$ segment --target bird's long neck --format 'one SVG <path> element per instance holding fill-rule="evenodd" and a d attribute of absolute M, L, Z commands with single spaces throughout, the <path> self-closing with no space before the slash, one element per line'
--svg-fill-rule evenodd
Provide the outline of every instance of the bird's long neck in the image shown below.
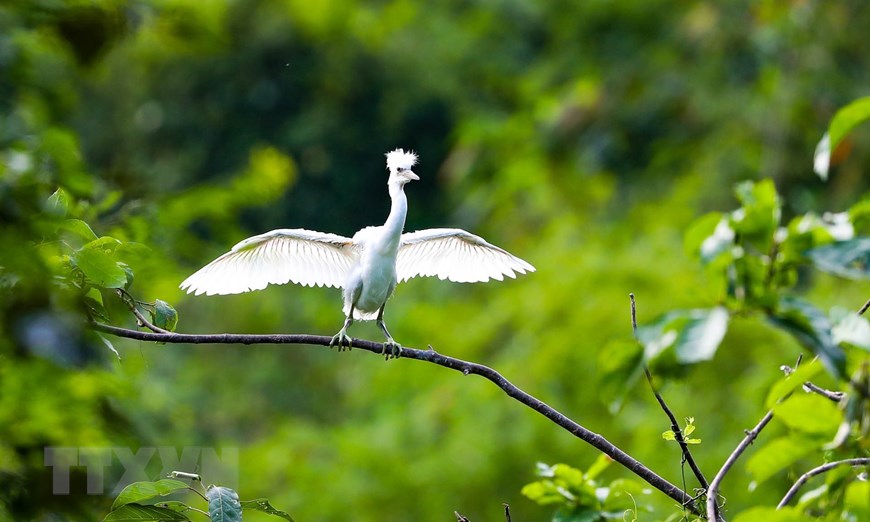
<path fill-rule="evenodd" d="M 392 201 L 390 213 L 384 225 L 384 236 L 386 243 L 384 246 L 390 249 L 397 249 L 400 238 L 403 231 L 408 208 L 407 199 L 403 189 L 403 185 L 398 183 L 389 183 L 389 191 Z"/>

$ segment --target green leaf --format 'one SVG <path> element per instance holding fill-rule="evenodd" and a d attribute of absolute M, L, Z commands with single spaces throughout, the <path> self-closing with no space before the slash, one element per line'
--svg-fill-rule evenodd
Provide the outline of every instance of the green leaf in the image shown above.
<path fill-rule="evenodd" d="M 774 507 L 755 507 L 741 512 L 734 518 L 734 522 L 756 522 L 762 520 L 765 522 L 805 522 L 807 519 L 801 510 L 789 507 L 785 507 L 781 509 L 777 509 Z"/>
<path fill-rule="evenodd" d="M 735 185 L 735 193 L 742 206 L 731 213 L 730 220 L 731 228 L 738 234 L 753 241 L 762 252 L 768 252 L 775 231 L 779 225 L 781 217 L 781 203 L 773 181 L 769 179 L 765 179 L 758 182 L 746 181 Z"/>
<path fill-rule="evenodd" d="M 839 345 L 844 343 L 856 346 L 864 349 L 870 351 L 870 322 L 865 316 L 860 316 L 854 312 L 841 307 L 835 307 L 830 311 L 830 316 L 833 323 L 832 332 L 834 343 Z"/>
<path fill-rule="evenodd" d="M 818 270 L 849 279 L 865 279 L 870 278 L 870 237 L 860 237 L 849 240 L 838 242 L 809 250 L 806 254 Z"/>
<path fill-rule="evenodd" d="M 870 482 L 866 481 L 856 481 L 851 483 L 847 486 L 844 498 L 844 514 L 848 513 L 855 518 L 847 518 L 850 520 L 866 520 L 870 519 Z"/>
<path fill-rule="evenodd" d="M 87 223 L 78 219 L 66 219 L 59 224 L 59 229 L 70 233 L 80 239 L 85 243 L 89 243 L 99 238 L 97 236 Z"/>
<path fill-rule="evenodd" d="M 870 118 L 870 97 L 865 97 L 856 100 L 837 111 L 832 119 L 827 131 L 817 146 L 814 156 L 814 170 L 823 180 L 827 179 L 830 163 L 830 156 L 846 135 L 856 126 Z"/>
<path fill-rule="evenodd" d="M 86 246 L 74 253 L 71 257 L 73 262 L 84 274 L 90 282 L 96 286 L 107 288 L 121 288 L 126 284 L 127 278 L 123 268 L 107 253 L 99 248 L 90 248 Z"/>
<path fill-rule="evenodd" d="M 68 214 L 72 199 L 68 193 L 63 188 L 59 188 L 46 200 L 45 210 L 53 216 L 64 217 Z"/>
<path fill-rule="evenodd" d="M 666 431 L 662 433 L 662 438 L 665 440 L 670 441 L 674 441 L 676 440 L 676 436 L 675 432 L 671 430 Z"/>
<path fill-rule="evenodd" d="M 711 309 L 700 309 L 676 311 L 666 314 L 652 324 L 638 328 L 638 337 L 644 348 L 644 356 L 647 361 L 652 361 L 659 357 L 666 351 L 672 348 L 675 361 L 681 364 L 689 364 L 711 359 L 714 355 L 726 333 L 729 315 L 723 306 Z"/>
<path fill-rule="evenodd" d="M 172 510 L 176 512 L 181 513 L 191 510 L 191 507 L 184 503 L 179 501 L 167 501 L 163 502 L 159 502 L 154 504 L 155 507 L 159 507 Z"/>
<path fill-rule="evenodd" d="M 702 439 L 696 438 L 687 438 L 683 441 L 687 444 L 697 445 L 702 443 Z"/>
<path fill-rule="evenodd" d="M 170 331 L 174 331 L 177 325 L 178 319 L 177 311 L 170 305 L 166 302 L 156 298 L 153 311 L 151 311 L 152 319 L 155 326 Z"/>
<path fill-rule="evenodd" d="M 813 378 L 822 370 L 823 366 L 818 359 L 814 359 L 809 362 L 800 366 L 794 372 L 780 380 L 770 389 L 765 402 L 765 409 L 771 409 L 779 401 L 795 390 L 803 385 L 803 383 Z"/>
<path fill-rule="evenodd" d="M 136 482 L 131 484 L 124 488 L 114 501 L 112 508 L 114 510 L 124 505 L 151 499 L 160 496 L 164 496 L 177 491 L 188 489 L 188 485 L 180 481 L 168 479 L 163 479 L 153 482 Z"/>
<path fill-rule="evenodd" d="M 594 463 L 589 467 L 584 475 L 586 481 L 590 481 L 595 479 L 605 470 L 610 466 L 613 461 L 613 459 L 604 454 L 600 454 Z"/>
<path fill-rule="evenodd" d="M 691 424 L 687 424 L 683 431 L 684 436 L 688 436 L 695 431 L 696 427 L 695 425 Z"/>
<path fill-rule="evenodd" d="M 816 394 L 803 393 L 805 394 L 796 395 L 774 406 L 775 417 L 793 430 L 811 434 L 833 437 L 842 420 L 842 414 L 835 404 L 828 399 Z"/>
<path fill-rule="evenodd" d="M 524 486 L 521 490 L 521 494 L 539 505 L 543 505 L 562 504 L 568 501 L 565 496 L 559 493 L 555 485 L 550 480 L 543 480 L 530 483 Z"/>
<path fill-rule="evenodd" d="M 577 507 L 570 509 L 559 509 L 554 515 L 552 522 L 599 522 L 603 520 L 601 513 L 596 509 L 591 509 L 587 507 Z"/>
<path fill-rule="evenodd" d="M 704 264 L 708 263 L 724 252 L 729 250 L 734 244 L 734 232 L 730 227 L 728 218 L 719 212 L 713 212 L 701 217 L 691 224 L 684 236 L 684 249 L 690 255 L 698 256 Z"/>
<path fill-rule="evenodd" d="M 775 439 L 762 447 L 748 459 L 746 467 L 753 479 L 750 489 L 754 489 L 755 487 L 820 447 L 819 439 L 809 437 L 805 435 L 796 434 Z"/>
<path fill-rule="evenodd" d="M 626 510 L 634 510 L 636 505 L 637 510 L 651 512 L 653 507 L 647 502 L 645 497 L 649 497 L 652 493 L 652 489 L 640 482 L 629 479 L 616 479 L 608 485 L 609 493 L 603 504 L 603 510 L 610 512 L 618 512 L 621 514 Z M 623 520 L 622 515 L 617 520 Z"/>
<path fill-rule="evenodd" d="M 846 356 L 842 349 L 835 344 L 832 337 L 830 321 L 822 312 L 809 303 L 795 298 L 783 297 L 774 313 L 769 316 L 769 320 L 776 326 L 790 333 L 799 343 L 813 352 L 822 362 L 831 374 L 840 380 L 845 377 Z"/>
<path fill-rule="evenodd" d="M 206 492 L 206 497 L 208 501 L 208 511 L 211 518 L 212 522 L 241 522 L 242 518 L 242 509 L 238 495 L 235 491 L 229 488 L 217 486 L 210 486 Z"/>
<path fill-rule="evenodd" d="M 256 500 L 243 501 L 240 503 L 243 510 L 252 510 L 264 512 L 268 514 L 274 515 L 289 521 L 290 522 L 295 522 L 293 518 L 287 513 L 277 509 L 272 506 L 267 499 L 254 499 Z"/>
<path fill-rule="evenodd" d="M 103 522 L 160 522 L 189 521 L 190 519 L 184 514 L 168 508 L 147 505 L 131 504 L 127 504 L 112 510 L 103 520 Z"/>

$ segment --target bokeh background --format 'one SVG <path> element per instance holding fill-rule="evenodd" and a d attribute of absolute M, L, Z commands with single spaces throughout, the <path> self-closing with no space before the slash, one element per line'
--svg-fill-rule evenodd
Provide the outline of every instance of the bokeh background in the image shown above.
<path fill-rule="evenodd" d="M 516 384 L 605 437 L 680 485 L 679 448 L 660 439 L 668 424 L 646 388 L 636 383 L 618 411 L 600 388 L 598 367 L 610 343 L 630 339 L 628 292 L 637 294 L 641 323 L 671 309 L 714 305 L 721 296 L 706 283 L 702 269 L 682 250 L 683 231 L 700 214 L 736 207 L 731 186 L 740 180 L 772 178 L 784 199 L 784 215 L 844 210 L 868 190 L 870 131 L 857 129 L 826 184 L 812 173 L 812 152 L 836 109 L 868 92 L 870 6 L 864 1 L 530 1 L 180 0 L 5 0 L 0 6 L 0 264 L 25 275 L 0 298 L 0 518 L 14 520 L 95 520 L 107 513 L 110 495 L 86 495 L 82 472 L 74 473 L 71 496 L 53 496 L 45 446 L 238 448 L 237 487 L 243 498 L 266 497 L 299 520 L 452 520 L 454 509 L 474 520 L 500 520 L 504 501 L 518 521 L 548 520 L 549 512 L 519 495 L 538 461 L 588 467 L 597 453 L 485 381 L 417 362 L 298 346 L 158 346 L 113 338 L 120 362 L 54 298 L 48 269 L 33 263 L 26 247 L 41 240 L 31 218 L 58 185 L 70 192 L 97 233 L 148 245 L 134 263 L 136 298 L 169 300 L 180 312 L 179 332 L 335 333 L 342 323 L 339 291 L 286 286 L 240 296 L 190 297 L 177 290 L 178 282 L 243 238 L 275 228 L 307 228 L 350 236 L 362 226 L 382 223 L 389 209 L 383 153 L 399 146 L 420 153 L 419 181 L 409 185 L 408 230 L 441 226 L 469 229 L 534 264 L 538 272 L 502 283 L 463 285 L 418 279 L 398 287 L 386 315 L 396 340 L 493 366 Z M 761 413 L 767 388 L 801 351 L 793 340 L 753 317 L 735 317 L 716 358 L 662 385 L 677 417 L 695 416 L 698 463 L 711 475 Z M 868 286 L 807 273 L 801 288 L 818 306 L 857 308 L 867 297 Z M 726 483 L 730 509 L 776 501 L 791 482 L 785 473 L 753 492 L 739 466 Z M 654 493 L 655 521 L 676 511 L 667 497 Z M 351 335 L 380 340 L 375 326 L 356 324 Z M 118 307 L 112 321 L 132 328 L 133 320 Z M 614 466 L 606 472 L 608 479 L 630 475 Z M 105 471 L 110 479 L 124 472 L 117 464 Z M 55 348 L 34 354 L 41 342 Z"/>

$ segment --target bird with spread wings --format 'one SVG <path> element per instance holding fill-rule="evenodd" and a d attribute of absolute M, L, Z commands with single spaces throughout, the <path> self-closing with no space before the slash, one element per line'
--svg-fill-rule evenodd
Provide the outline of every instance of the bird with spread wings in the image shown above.
<path fill-rule="evenodd" d="M 246 239 L 186 279 L 180 286 L 189 293 L 212 295 L 236 294 L 291 282 L 307 286 L 323 286 L 343 289 L 345 323 L 329 344 L 350 348 L 352 341 L 346 332 L 354 320 L 375 320 L 385 336 L 384 351 L 387 356 L 399 357 L 403 348 L 392 338 L 384 322 L 384 308 L 396 285 L 417 276 L 433 276 L 455 282 L 484 282 L 536 271 L 530 264 L 477 236 L 463 230 L 442 228 L 403 233 L 408 206 L 404 188 L 407 182 L 420 179 L 411 169 L 417 162 L 417 154 L 397 149 L 386 154 L 389 173 L 388 187 L 392 205 L 385 225 L 363 228 L 351 238 L 303 229 L 278 229 Z"/>

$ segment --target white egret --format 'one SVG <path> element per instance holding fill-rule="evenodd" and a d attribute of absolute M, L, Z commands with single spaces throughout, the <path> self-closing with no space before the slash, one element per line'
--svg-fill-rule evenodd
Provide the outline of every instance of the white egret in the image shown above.
<path fill-rule="evenodd" d="M 408 205 L 404 185 L 419 178 L 411 169 L 418 161 L 415 153 L 397 149 L 386 154 L 389 173 L 388 188 L 392 203 L 385 225 L 363 228 L 351 238 L 302 229 L 278 229 L 246 239 L 186 279 L 180 286 L 189 293 L 212 295 L 235 294 L 264 288 L 269 284 L 285 284 L 291 281 L 300 285 L 343 288 L 345 322 L 340 331 L 332 338 L 330 346 L 337 345 L 340 351 L 353 342 L 346 332 L 354 320 L 375 320 L 385 336 L 384 353 L 398 358 L 402 346 L 395 342 L 384 324 L 384 308 L 397 283 L 419 276 L 432 276 L 457 282 L 483 282 L 493 279 L 500 280 L 536 270 L 530 264 L 479 237 L 459 229 L 431 229 L 403 234 Z"/>

